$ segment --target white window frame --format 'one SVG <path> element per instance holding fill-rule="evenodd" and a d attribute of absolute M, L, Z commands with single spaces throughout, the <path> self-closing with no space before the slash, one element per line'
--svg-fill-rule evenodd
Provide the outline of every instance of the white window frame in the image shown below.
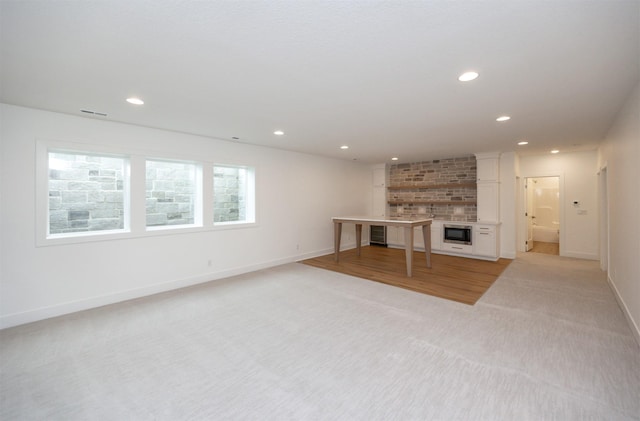
<path fill-rule="evenodd" d="M 203 189 L 203 166 L 202 162 L 187 160 L 163 158 L 145 157 L 145 199 L 146 197 L 146 164 L 148 161 L 157 162 L 176 163 L 194 165 L 195 169 L 195 189 L 194 212 L 194 222 L 191 224 L 168 225 L 146 226 L 146 205 L 145 208 L 145 231 L 159 231 L 203 227 L 203 198 L 204 194 Z"/>
<path fill-rule="evenodd" d="M 216 167 L 237 168 L 241 168 L 247 171 L 247 177 L 244 194 L 245 194 L 245 204 L 246 208 L 245 213 L 245 219 L 240 221 L 234 221 L 214 222 L 215 215 L 212 212 L 210 220 L 216 228 L 234 228 L 240 226 L 251 226 L 256 225 L 256 190 L 255 186 L 256 182 L 256 169 L 254 166 L 244 165 L 237 165 L 224 163 L 214 163 L 211 167 L 212 172 L 211 177 L 211 182 L 213 186 L 214 168 Z M 213 208 L 215 199 L 215 187 L 211 187 L 212 197 L 210 202 Z"/>
<path fill-rule="evenodd" d="M 36 246 L 39 247 L 147 237 L 185 234 L 199 232 L 258 227 L 256 198 L 257 166 L 247 163 L 233 163 L 201 159 L 201 157 L 180 155 L 176 153 L 159 154 L 144 150 L 79 142 L 69 142 L 45 139 L 36 139 L 35 171 L 36 175 L 35 202 L 35 212 Z M 48 155 L 50 151 L 56 152 L 119 157 L 127 160 L 123 188 L 125 212 L 125 229 L 92 231 L 48 235 L 49 229 L 49 166 Z M 197 189 L 199 193 L 199 201 L 194 210 L 194 224 L 184 225 L 169 225 L 153 227 L 146 227 L 146 164 L 146 160 L 193 163 L 199 169 Z M 213 166 L 241 167 L 251 170 L 251 176 L 247 181 L 247 201 L 248 211 L 246 220 L 214 223 L 213 204 L 214 199 L 213 180 Z"/>
<path fill-rule="evenodd" d="M 37 141 L 36 148 L 36 245 L 63 244 L 90 241 L 98 241 L 108 238 L 123 238 L 129 235 L 131 231 L 131 191 L 130 187 L 131 165 L 131 157 L 125 153 L 120 153 L 108 148 L 95 147 L 65 142 L 49 142 Z M 124 224 L 123 229 L 99 230 L 80 232 L 50 234 L 49 183 L 49 153 L 59 153 L 120 158 L 124 160 L 123 177 L 123 192 Z"/>

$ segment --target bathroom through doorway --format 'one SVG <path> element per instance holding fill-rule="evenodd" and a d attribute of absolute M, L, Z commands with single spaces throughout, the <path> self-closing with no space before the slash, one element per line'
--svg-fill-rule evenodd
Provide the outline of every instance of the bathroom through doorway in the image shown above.
<path fill-rule="evenodd" d="M 531 252 L 559 255 L 560 245 L 560 178 L 556 176 L 547 176 L 543 177 L 529 177 L 525 179 L 525 193 L 527 224 L 527 228 L 526 251 Z"/>

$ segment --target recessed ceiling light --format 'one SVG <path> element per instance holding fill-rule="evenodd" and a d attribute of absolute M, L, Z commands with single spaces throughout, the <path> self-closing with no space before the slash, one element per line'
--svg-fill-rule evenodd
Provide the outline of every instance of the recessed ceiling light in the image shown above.
<path fill-rule="evenodd" d="M 553 150 L 551 150 L 550 153 L 555 154 L 559 153 L 559 150 L 555 149 Z"/>
<path fill-rule="evenodd" d="M 464 82 L 475 80 L 479 75 L 478 73 L 473 71 L 469 71 L 464 73 L 458 77 L 458 80 Z"/>
<path fill-rule="evenodd" d="M 523 146 L 521 145 L 526 145 L 530 142 L 526 141 L 521 141 L 516 144 Z"/>
<path fill-rule="evenodd" d="M 396 157 L 392 157 L 391 159 L 392 161 L 396 161 L 400 158 Z"/>
<path fill-rule="evenodd" d="M 348 145 L 344 145 L 339 148 L 344 150 L 349 149 L 349 146 Z"/>
<path fill-rule="evenodd" d="M 284 132 L 280 130 L 276 130 L 275 132 L 274 130 L 274 134 L 280 136 L 284 135 Z"/>
<path fill-rule="evenodd" d="M 502 116 L 501 116 L 497 118 L 496 117 L 496 121 L 501 122 L 508 121 L 512 117 L 504 115 Z"/>
<path fill-rule="evenodd" d="M 143 105 L 144 103 L 144 101 L 138 98 L 134 97 L 131 97 L 126 99 L 127 102 L 134 105 Z"/>

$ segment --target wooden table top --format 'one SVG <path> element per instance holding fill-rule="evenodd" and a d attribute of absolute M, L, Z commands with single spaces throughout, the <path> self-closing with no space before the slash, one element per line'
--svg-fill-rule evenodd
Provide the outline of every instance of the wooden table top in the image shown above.
<path fill-rule="evenodd" d="M 356 223 L 386 226 L 415 226 L 430 225 L 434 219 L 428 218 L 414 218 L 392 217 L 361 216 L 360 216 L 346 216 L 342 217 L 332 217 L 333 222 L 344 223 Z"/>

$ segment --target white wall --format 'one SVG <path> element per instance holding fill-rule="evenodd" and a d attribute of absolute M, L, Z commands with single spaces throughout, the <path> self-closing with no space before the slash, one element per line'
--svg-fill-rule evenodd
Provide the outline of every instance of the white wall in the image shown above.
<path fill-rule="evenodd" d="M 563 256 L 597 260 L 599 255 L 598 230 L 598 215 L 597 188 L 598 184 L 597 171 L 597 150 L 584 152 L 549 154 L 534 156 L 521 156 L 519 160 L 520 177 L 555 176 L 560 176 L 560 253 Z M 579 208 L 573 205 L 574 200 L 579 202 Z M 579 215 L 579 211 L 587 212 Z"/>
<path fill-rule="evenodd" d="M 635 332 L 638 342 L 640 342 L 640 83 L 633 91 L 608 133 L 605 141 L 599 149 L 598 164 L 599 169 L 606 168 L 606 187 L 608 196 L 609 242 L 608 278 Z"/>
<path fill-rule="evenodd" d="M 228 276 L 331 252 L 333 243 L 331 216 L 342 214 L 366 214 L 371 211 L 371 172 L 369 167 L 356 163 L 166 131 L 0 104 L 1 175 L 0 228 L 0 328 Z M 36 140 L 68 141 L 132 149 L 170 156 L 200 158 L 222 163 L 251 165 L 256 167 L 257 225 L 249 228 L 182 233 L 172 232 L 165 235 L 52 246 L 36 247 L 35 221 L 36 217 Z M 353 246 L 353 234 L 345 227 L 343 243 Z"/>

